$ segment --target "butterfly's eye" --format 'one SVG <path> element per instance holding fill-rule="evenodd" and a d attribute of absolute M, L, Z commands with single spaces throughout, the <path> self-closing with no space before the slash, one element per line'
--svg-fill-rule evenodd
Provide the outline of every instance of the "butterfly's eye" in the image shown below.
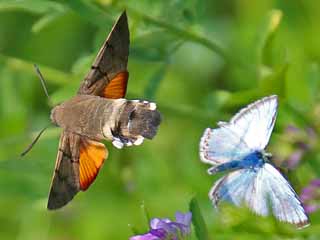
<path fill-rule="evenodd" d="M 264 160 L 265 161 L 270 161 L 272 157 L 272 154 L 264 151 L 261 152 L 262 157 Z"/>
<path fill-rule="evenodd" d="M 266 151 L 265 155 L 269 161 L 270 159 L 271 161 L 272 155 L 271 153 L 267 153 Z"/>

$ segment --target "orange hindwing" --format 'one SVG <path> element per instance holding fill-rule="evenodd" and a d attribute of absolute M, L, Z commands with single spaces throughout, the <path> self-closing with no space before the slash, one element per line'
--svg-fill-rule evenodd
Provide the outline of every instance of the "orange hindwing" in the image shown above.
<path fill-rule="evenodd" d="M 127 71 L 123 71 L 125 72 L 121 72 L 116 75 L 105 88 L 103 92 L 103 97 L 107 98 L 112 99 L 124 98 L 126 94 L 128 78 L 128 74 L 129 75 Z"/>
<path fill-rule="evenodd" d="M 99 142 L 83 138 L 81 138 L 80 147 L 79 170 L 80 190 L 84 191 L 88 188 L 95 179 L 99 171 L 108 155 L 108 151 L 105 146 L 105 145 Z"/>

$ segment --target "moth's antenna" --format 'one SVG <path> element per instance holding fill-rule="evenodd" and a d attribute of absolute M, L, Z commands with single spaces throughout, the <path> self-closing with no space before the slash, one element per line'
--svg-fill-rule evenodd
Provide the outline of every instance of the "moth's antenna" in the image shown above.
<path fill-rule="evenodd" d="M 45 81 L 42 74 L 41 73 L 39 67 L 35 64 L 34 63 L 34 67 L 38 76 L 39 76 L 41 83 L 42 86 L 46 95 L 48 98 L 50 104 L 52 105 L 52 102 L 47 90 L 46 86 Z"/>
<path fill-rule="evenodd" d="M 52 124 L 48 125 L 40 131 L 33 141 L 32 142 L 20 155 L 22 157 L 24 156 L 29 152 L 39 139 L 42 134 L 42 133 Z"/>
<path fill-rule="evenodd" d="M 34 63 L 34 67 L 37 74 L 39 78 L 44 91 L 47 97 L 50 104 L 51 106 L 52 104 L 52 102 L 47 90 L 46 86 L 45 81 L 42 74 L 41 73 L 39 67 L 35 64 Z M 43 133 L 51 124 L 49 124 L 38 133 L 38 134 L 32 142 L 20 155 L 22 157 L 26 155 L 33 147 L 39 139 Z"/>

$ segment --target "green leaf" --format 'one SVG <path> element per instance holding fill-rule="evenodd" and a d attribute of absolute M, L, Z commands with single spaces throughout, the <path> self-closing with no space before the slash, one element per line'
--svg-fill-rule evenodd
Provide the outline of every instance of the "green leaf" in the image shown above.
<path fill-rule="evenodd" d="M 214 41 L 198 34 L 198 33 L 193 32 L 183 29 L 181 29 L 170 23 L 166 22 L 163 21 L 147 15 L 136 10 L 132 8 L 128 8 L 132 16 L 143 19 L 145 22 L 149 23 L 166 30 L 166 31 L 180 39 L 182 39 L 186 41 L 194 42 L 202 45 L 214 52 L 226 60 L 226 61 L 231 62 L 231 60 L 225 49 L 218 44 Z"/>
<path fill-rule="evenodd" d="M 170 55 L 175 51 L 172 51 L 174 47 L 177 43 L 177 39 L 174 37 L 165 33 L 165 31 L 161 30 L 156 31 L 150 31 L 146 33 L 140 35 L 134 38 L 134 42 L 131 47 L 130 51 L 130 55 L 136 58 L 140 58 L 141 60 L 150 61 L 163 61 Z"/>
<path fill-rule="evenodd" d="M 52 83 L 56 84 L 63 85 L 70 81 L 72 81 L 73 77 L 73 76 L 64 72 L 60 71 L 56 69 L 41 65 L 39 67 L 46 81 Z M 33 65 L 34 63 L 16 58 L 10 57 L 6 57 L 8 58 L 7 63 L 10 68 L 14 70 L 27 72 L 28 73 L 33 73 L 36 77 L 36 73 Z"/>
<path fill-rule="evenodd" d="M 81 17 L 87 21 L 97 26 L 103 27 L 107 26 L 113 22 L 112 18 L 109 13 L 102 10 L 97 7 L 91 3 L 87 1 L 84 1 L 80 0 L 78 1 L 61 1 Z"/>
<path fill-rule="evenodd" d="M 61 4 L 56 2 L 43 0 L 22 1 L 16 1 L 9 0 L 5 1 L 1 1 L 0 4 L 0 11 L 21 10 L 27 11 L 33 13 L 39 14 L 43 14 L 48 12 L 63 11 L 65 10 L 65 7 Z"/>
<path fill-rule="evenodd" d="M 91 55 L 86 55 L 78 58 L 74 63 L 72 67 L 71 71 L 74 75 L 79 76 L 80 79 L 88 73 L 91 66 L 96 56 L 96 54 L 89 54 Z"/>
<path fill-rule="evenodd" d="M 74 81 L 67 84 L 63 87 L 57 91 L 54 92 L 51 96 L 52 103 L 55 105 L 60 103 L 75 96 L 80 85 L 78 81 Z"/>
<path fill-rule="evenodd" d="M 128 226 L 132 232 L 134 236 L 135 235 L 139 235 L 140 234 L 138 229 L 133 225 L 132 224 L 128 224 Z"/>
<path fill-rule="evenodd" d="M 307 79 L 309 91 L 310 97 L 312 101 L 313 102 L 315 102 L 317 100 L 317 96 L 319 96 L 320 80 L 320 71 L 319 64 L 317 63 L 311 63 L 307 71 Z"/>
<path fill-rule="evenodd" d="M 234 93 L 227 95 L 224 103 L 224 107 L 229 108 L 233 108 L 245 105 L 249 103 L 252 101 L 257 100 L 260 96 L 261 98 L 261 92 L 260 94 L 259 89 L 249 89 L 251 90 L 246 90 L 238 91 Z"/>
<path fill-rule="evenodd" d="M 32 28 L 32 32 L 37 33 L 39 32 L 47 26 L 49 25 L 56 20 L 65 13 L 63 12 L 65 11 L 54 12 L 50 14 L 48 14 L 41 18 L 33 24 Z"/>
<path fill-rule="evenodd" d="M 280 66 L 271 73 L 265 76 L 265 77 L 260 80 L 259 85 L 260 90 L 263 95 L 277 94 L 279 96 L 283 97 L 285 96 L 286 86 L 286 77 L 288 69 L 289 64 L 288 63 L 284 63 L 284 64 Z"/>
<path fill-rule="evenodd" d="M 166 73 L 167 68 L 167 64 L 165 64 L 161 66 L 158 71 L 156 71 L 152 77 L 150 79 L 145 89 L 145 93 L 144 94 L 146 98 L 146 99 L 153 100 L 155 99 L 155 96 L 159 88 L 161 81 L 164 77 Z"/>
<path fill-rule="evenodd" d="M 201 213 L 199 205 L 195 197 L 191 199 L 189 206 L 190 210 L 192 213 L 192 222 L 194 226 L 195 232 L 198 239 L 199 240 L 209 240 L 209 237 L 206 225 L 203 217 Z"/>
<path fill-rule="evenodd" d="M 283 15 L 281 10 L 275 9 L 270 12 L 267 17 L 260 29 L 261 29 L 258 41 L 258 49 L 257 47 L 258 55 L 258 60 L 262 65 L 264 62 L 264 60 L 270 47 L 273 38 L 274 38 L 275 34 L 277 31 L 281 22 L 282 16 Z"/>
<path fill-rule="evenodd" d="M 141 207 L 142 213 L 146 220 L 147 224 L 147 226 L 149 226 L 150 220 L 151 220 L 149 212 L 145 204 L 145 203 L 144 201 L 141 205 Z"/>

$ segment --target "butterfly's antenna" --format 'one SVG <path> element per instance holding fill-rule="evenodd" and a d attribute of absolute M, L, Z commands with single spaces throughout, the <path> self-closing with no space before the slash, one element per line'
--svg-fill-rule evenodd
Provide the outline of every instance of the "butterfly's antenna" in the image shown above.
<path fill-rule="evenodd" d="M 39 77 L 43 88 L 45 93 L 48 98 L 50 105 L 52 105 L 52 102 L 47 90 L 46 86 L 45 81 L 41 72 L 40 71 L 39 67 L 35 64 L 34 63 L 34 67 L 36 71 L 36 73 L 37 73 Z"/>
<path fill-rule="evenodd" d="M 24 156 L 29 152 L 39 139 L 42 134 L 42 133 L 52 124 L 48 125 L 40 131 L 33 141 L 32 142 L 20 155 L 22 157 Z"/>

